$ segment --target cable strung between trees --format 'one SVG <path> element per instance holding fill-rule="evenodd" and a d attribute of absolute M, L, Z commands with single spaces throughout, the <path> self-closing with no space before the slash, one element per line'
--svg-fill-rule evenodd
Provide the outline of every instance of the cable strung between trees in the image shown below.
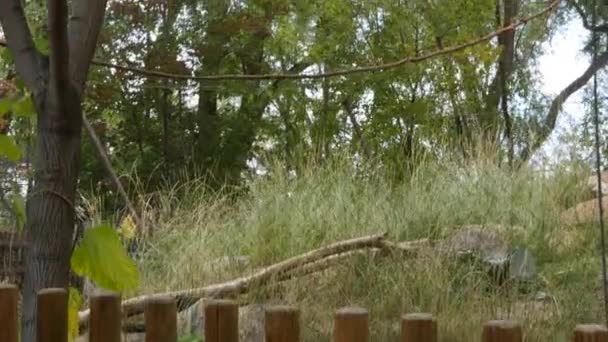
<path fill-rule="evenodd" d="M 328 78 L 381 71 L 397 68 L 407 64 L 416 63 L 461 51 L 488 41 L 507 31 L 513 30 L 556 9 L 561 0 L 553 0 L 546 8 L 532 15 L 520 19 L 507 26 L 501 28 L 476 39 L 467 42 L 462 44 L 453 46 L 416 56 L 409 56 L 394 62 L 383 64 L 364 66 L 350 69 L 346 69 L 314 74 L 231 74 L 217 75 L 195 76 L 184 74 L 175 74 L 132 67 L 125 66 L 97 60 L 92 61 L 93 65 L 124 71 L 131 72 L 145 76 L 179 80 L 210 81 L 233 81 L 237 80 L 246 81 L 269 80 L 283 80 L 288 79 L 295 80 Z M 0 40 L 0 46 L 6 46 L 5 42 Z"/>

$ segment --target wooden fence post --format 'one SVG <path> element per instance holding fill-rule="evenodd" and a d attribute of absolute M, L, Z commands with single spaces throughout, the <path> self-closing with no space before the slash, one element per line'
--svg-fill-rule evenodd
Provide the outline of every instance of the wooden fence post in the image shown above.
<path fill-rule="evenodd" d="M 90 300 L 90 308 L 91 312 L 89 320 L 89 342 L 121 342 L 121 299 L 120 295 L 113 293 L 99 293 L 92 296 Z"/>
<path fill-rule="evenodd" d="M 298 342 L 300 338 L 299 311 L 297 308 L 286 306 L 274 306 L 266 309 L 265 318 L 265 330 L 266 342 Z"/>
<path fill-rule="evenodd" d="M 369 342 L 369 316 L 368 311 L 362 308 L 350 307 L 348 308 L 343 308 L 337 311 L 335 315 L 334 326 L 334 342 Z"/>
<path fill-rule="evenodd" d="M 574 332 L 574 342 L 608 342 L 608 330 L 605 326 L 599 325 L 594 325 L 589 324 L 585 325 L 578 325 Z"/>
<path fill-rule="evenodd" d="M 177 342 L 177 309 L 176 300 L 171 297 L 165 297 L 163 298 L 157 298 L 152 300 L 147 303 L 144 310 L 145 328 L 145 342 Z"/>
<path fill-rule="evenodd" d="M 483 327 L 482 334 L 482 342 L 521 342 L 523 339 L 523 335 L 521 327 L 517 322 L 509 320 L 493 320 L 485 323 Z"/>
<path fill-rule="evenodd" d="M 437 342 L 437 325 L 436 321 L 431 314 L 421 313 L 406 314 L 402 317 L 401 334 L 401 342 Z"/>
<path fill-rule="evenodd" d="M 238 315 L 239 306 L 235 301 L 229 300 L 214 300 L 206 303 L 204 311 L 204 325 L 205 342 L 238 342 L 239 338 Z"/>
<path fill-rule="evenodd" d="M 0 342 L 17 342 L 18 316 L 18 300 L 19 292 L 17 287 L 12 285 L 0 285 L 0 325 Z"/>
<path fill-rule="evenodd" d="M 62 288 L 51 288 L 40 290 L 37 295 L 37 342 L 66 342 L 68 337 L 68 294 L 66 290 Z"/>

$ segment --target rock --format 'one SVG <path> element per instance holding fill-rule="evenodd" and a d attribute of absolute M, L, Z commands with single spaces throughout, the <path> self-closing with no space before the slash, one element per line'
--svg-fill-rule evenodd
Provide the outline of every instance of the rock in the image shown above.
<path fill-rule="evenodd" d="M 560 224 L 567 225 L 586 224 L 594 222 L 597 218 L 599 214 L 599 208 L 597 199 L 594 199 L 586 201 L 580 203 L 575 206 L 564 211 L 560 215 Z M 604 196 L 602 199 L 603 201 L 602 206 L 605 214 L 604 215 L 605 219 L 608 214 L 608 196 Z"/>
<path fill-rule="evenodd" d="M 508 257 L 508 246 L 502 235 L 494 225 L 466 225 L 458 228 L 442 241 L 437 246 L 439 252 L 444 255 L 463 257 L 474 255 L 483 260 L 500 260 Z"/>
<path fill-rule="evenodd" d="M 265 310 L 263 305 L 259 304 L 250 304 L 239 308 L 239 331 L 240 341 L 245 342 L 263 342 L 265 337 L 264 332 L 264 324 Z M 178 314 L 178 336 L 204 336 L 204 326 L 203 321 L 204 317 L 203 302 L 204 301 L 200 300 L 187 309 Z"/>
<path fill-rule="evenodd" d="M 511 252 L 509 266 L 509 279 L 515 280 L 519 283 L 530 282 L 535 280 L 538 274 L 536 260 L 533 256 L 530 251 L 522 247 L 517 247 Z"/>
<path fill-rule="evenodd" d="M 202 336 L 203 330 L 203 309 L 202 300 L 200 300 L 188 308 L 178 313 L 177 322 L 178 336 Z"/>
<path fill-rule="evenodd" d="M 519 247 L 511 251 L 504 237 L 508 230 L 522 231 L 521 227 L 508 227 L 492 224 L 494 225 L 468 225 L 462 226 L 437 245 L 439 253 L 445 257 L 454 258 L 464 261 L 476 263 L 480 262 L 484 270 L 495 283 L 502 284 L 507 280 L 514 280 L 518 283 L 531 281 L 537 276 L 536 261 L 527 249 Z"/>
<path fill-rule="evenodd" d="M 602 196 L 607 196 L 608 194 L 608 171 L 602 171 L 600 173 Z M 595 173 L 587 179 L 587 183 L 586 184 L 589 189 L 589 190 L 593 192 L 593 197 L 596 198 L 597 196 L 597 177 Z"/>
<path fill-rule="evenodd" d="M 251 304 L 240 308 L 239 315 L 239 334 L 241 342 L 265 342 L 265 332 L 264 328 L 265 320 L 265 307 L 261 304 Z"/>

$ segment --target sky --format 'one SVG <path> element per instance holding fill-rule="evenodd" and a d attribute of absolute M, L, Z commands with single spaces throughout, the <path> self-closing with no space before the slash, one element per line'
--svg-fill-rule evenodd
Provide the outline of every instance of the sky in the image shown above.
<path fill-rule="evenodd" d="M 542 92 L 552 97 L 556 95 L 583 72 L 589 65 L 589 58 L 581 52 L 583 43 L 587 33 L 578 18 L 566 25 L 556 34 L 550 42 L 545 43 L 545 53 L 539 61 L 539 70 L 542 76 L 543 82 Z M 565 103 L 562 111 L 558 117 L 556 129 L 542 150 L 549 155 L 550 159 L 556 160 L 560 158 L 567 149 L 571 147 L 558 142 L 558 135 L 571 131 L 573 127 L 581 124 L 585 109 L 581 105 L 583 89 L 579 91 L 570 96 Z"/>

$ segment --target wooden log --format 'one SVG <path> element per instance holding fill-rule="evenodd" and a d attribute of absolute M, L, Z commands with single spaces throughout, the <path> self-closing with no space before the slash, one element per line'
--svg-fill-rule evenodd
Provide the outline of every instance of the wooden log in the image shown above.
<path fill-rule="evenodd" d="M 521 342 L 523 339 L 523 334 L 522 329 L 518 322 L 510 320 L 493 320 L 485 323 L 483 327 L 482 334 L 482 342 Z"/>
<path fill-rule="evenodd" d="M 175 299 L 170 297 L 159 297 L 147 303 L 144 310 L 144 316 L 146 327 L 145 342 L 177 342 L 177 307 Z"/>
<path fill-rule="evenodd" d="M 68 292 L 62 288 L 50 288 L 39 291 L 37 297 L 37 342 L 66 342 L 68 337 Z"/>
<path fill-rule="evenodd" d="M 368 311 L 362 308 L 352 307 L 346 307 L 348 308 L 343 308 L 337 311 L 334 318 L 334 330 L 333 334 L 334 338 L 334 342 L 369 342 L 369 316 Z"/>
<path fill-rule="evenodd" d="M 589 324 L 579 325 L 575 328 L 574 333 L 574 342 L 608 342 L 608 330 L 605 326 L 601 325 Z"/>
<path fill-rule="evenodd" d="M 401 342 L 437 342 L 437 322 L 431 314 L 423 313 L 413 313 L 402 316 L 401 335 Z"/>
<path fill-rule="evenodd" d="M 235 301 L 229 300 L 214 300 L 205 304 L 204 323 L 205 342 L 238 342 L 239 338 L 238 321 L 238 314 L 239 306 Z"/>
<path fill-rule="evenodd" d="M 113 293 L 96 293 L 91 297 L 90 302 L 91 314 L 90 319 L 89 342 L 121 342 L 121 300 L 120 295 Z"/>
<path fill-rule="evenodd" d="M 18 342 L 18 302 L 19 292 L 17 287 L 13 285 L 0 285 L 0 322 L 2 325 L 0 328 L 0 342 Z"/>
<path fill-rule="evenodd" d="M 266 342 L 298 342 L 300 338 L 299 311 L 297 308 L 286 306 L 274 306 L 266 309 L 265 318 L 265 330 Z"/>

